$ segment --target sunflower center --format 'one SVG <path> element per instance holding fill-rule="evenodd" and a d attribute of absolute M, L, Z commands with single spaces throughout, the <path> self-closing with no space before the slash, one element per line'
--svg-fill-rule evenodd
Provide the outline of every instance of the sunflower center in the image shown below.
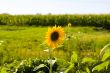
<path fill-rule="evenodd" d="M 57 33 L 56 31 L 52 33 L 51 36 L 51 40 L 54 41 L 58 40 L 59 36 L 58 31 Z"/>

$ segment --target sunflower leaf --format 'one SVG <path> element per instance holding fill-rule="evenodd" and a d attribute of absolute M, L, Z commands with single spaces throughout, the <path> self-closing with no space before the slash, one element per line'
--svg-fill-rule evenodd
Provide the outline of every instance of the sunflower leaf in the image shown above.
<path fill-rule="evenodd" d="M 72 64 L 68 67 L 64 73 L 68 73 L 68 71 L 70 71 L 73 67 L 74 69 L 74 63 Z"/>
<path fill-rule="evenodd" d="M 110 58 L 110 50 L 107 50 L 104 54 L 102 58 L 102 61 L 105 61 L 109 56 Z"/>
<path fill-rule="evenodd" d="M 110 43 L 106 45 L 101 49 L 100 54 L 101 54 L 106 50 L 109 45 L 110 47 Z"/>
<path fill-rule="evenodd" d="M 74 63 L 78 61 L 78 57 L 77 53 L 73 51 L 73 53 L 71 57 L 71 61 L 69 62 Z"/>
<path fill-rule="evenodd" d="M 85 62 L 92 63 L 96 61 L 92 58 L 86 57 L 82 59 L 82 63 L 87 63 Z"/>
<path fill-rule="evenodd" d="M 86 72 L 89 73 L 90 73 L 90 71 L 88 67 L 86 67 Z"/>
<path fill-rule="evenodd" d="M 35 67 L 33 70 L 34 71 L 35 71 L 41 68 L 46 67 L 47 67 L 47 66 L 43 64 L 39 64 L 41 65 Z"/>
<path fill-rule="evenodd" d="M 109 63 L 109 61 L 106 61 L 96 66 L 92 69 L 92 72 L 96 70 L 99 71 L 103 70 L 105 67 L 107 70 Z"/>

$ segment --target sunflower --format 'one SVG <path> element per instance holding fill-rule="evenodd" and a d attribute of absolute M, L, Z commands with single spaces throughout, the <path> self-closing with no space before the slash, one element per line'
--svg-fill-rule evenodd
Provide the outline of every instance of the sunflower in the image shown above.
<path fill-rule="evenodd" d="M 60 44 L 64 38 L 64 31 L 62 27 L 58 26 L 59 27 L 53 26 L 55 27 L 50 27 L 48 28 L 48 32 L 46 34 L 46 41 L 47 45 L 54 49 L 55 48 L 59 45 L 57 44 Z"/>

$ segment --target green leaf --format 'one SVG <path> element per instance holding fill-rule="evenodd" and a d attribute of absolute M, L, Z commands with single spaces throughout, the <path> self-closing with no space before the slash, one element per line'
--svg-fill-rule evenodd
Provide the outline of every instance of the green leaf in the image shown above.
<path fill-rule="evenodd" d="M 110 50 L 107 50 L 104 54 L 102 58 L 102 61 L 105 61 L 109 56 L 110 58 Z"/>
<path fill-rule="evenodd" d="M 110 47 L 110 43 L 109 43 L 103 47 L 100 52 L 101 55 L 105 50 L 106 50 L 109 45 Z"/>
<path fill-rule="evenodd" d="M 68 73 L 68 71 L 70 71 L 73 67 L 74 69 L 74 64 L 71 64 L 66 70 L 64 73 Z"/>
<path fill-rule="evenodd" d="M 4 67 L 3 67 L 0 72 L 3 73 L 8 73 L 6 68 Z"/>
<path fill-rule="evenodd" d="M 48 64 L 49 63 L 52 61 L 52 65 L 54 65 L 56 62 L 56 58 L 55 60 L 47 60 Z"/>
<path fill-rule="evenodd" d="M 69 62 L 74 63 L 78 61 L 78 57 L 77 53 L 73 51 L 73 53 L 71 57 L 71 61 Z"/>
<path fill-rule="evenodd" d="M 46 67 L 47 67 L 47 66 L 43 64 L 39 64 L 41 65 L 35 67 L 33 70 L 34 71 L 35 71 L 41 68 Z"/>
<path fill-rule="evenodd" d="M 82 59 L 82 63 L 88 63 L 86 62 L 92 63 L 96 61 L 97 60 L 95 60 L 92 58 L 86 57 Z"/>
<path fill-rule="evenodd" d="M 89 73 L 90 73 L 90 71 L 88 67 L 86 67 L 86 72 Z"/>
<path fill-rule="evenodd" d="M 96 66 L 92 69 L 92 72 L 96 70 L 99 71 L 103 70 L 105 67 L 107 70 L 109 63 L 109 61 L 105 61 L 107 62 L 104 62 Z"/>

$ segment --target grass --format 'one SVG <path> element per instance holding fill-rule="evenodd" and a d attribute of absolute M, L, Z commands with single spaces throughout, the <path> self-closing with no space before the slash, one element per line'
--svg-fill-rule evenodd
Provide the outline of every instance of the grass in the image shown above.
<path fill-rule="evenodd" d="M 20 26 L 0 26 L 0 40 L 4 41 L 0 47 L 0 54 L 1 64 L 5 63 L 6 62 L 10 62 L 14 60 L 15 59 L 19 60 L 31 57 L 46 58 L 48 57 L 48 53 L 43 51 L 43 50 L 47 49 L 45 47 L 45 45 L 41 46 L 45 39 L 45 34 L 48 29 L 48 27 L 38 27 L 30 26 L 32 27 Z M 94 27 L 71 27 L 69 31 L 71 32 L 69 33 L 73 36 L 73 40 L 71 44 L 71 51 L 75 49 L 77 49 L 82 53 L 79 53 L 83 56 L 94 56 L 94 57 L 98 54 L 100 49 L 108 43 L 110 42 L 110 32 L 108 31 L 102 30 L 98 31 L 94 30 L 96 28 Z M 53 52 L 53 56 L 63 59 L 67 59 L 67 52 L 63 51 L 68 48 L 64 47 L 63 46 L 63 50 L 62 50 L 57 51 L 57 50 Z M 66 27 L 64 27 L 66 34 L 68 28 Z"/>

